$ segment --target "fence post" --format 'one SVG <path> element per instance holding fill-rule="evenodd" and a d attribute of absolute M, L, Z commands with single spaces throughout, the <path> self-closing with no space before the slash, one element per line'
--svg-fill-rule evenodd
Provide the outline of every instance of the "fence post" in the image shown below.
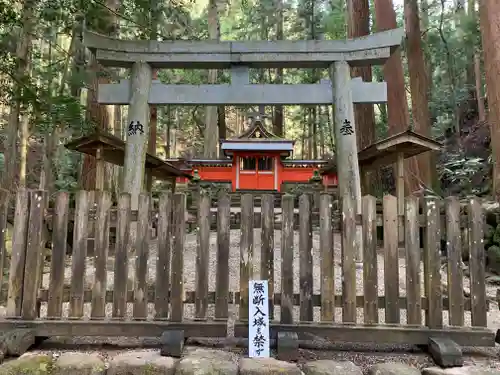
<path fill-rule="evenodd" d="M 419 220 L 419 201 L 417 197 L 413 196 L 406 197 L 405 208 L 405 231 L 406 273 L 407 305 L 407 323 L 420 325 L 422 320 L 421 317 L 421 289 L 420 268 L 421 258 Z"/>
<path fill-rule="evenodd" d="M 77 192 L 75 199 L 75 209 L 72 263 L 72 277 L 70 291 L 70 307 L 69 318 L 82 318 L 84 311 L 84 289 L 85 263 L 87 255 L 87 245 L 89 209 L 89 205 L 91 201 L 88 192 L 82 190 Z"/>
<path fill-rule="evenodd" d="M 198 204 L 198 229 L 197 242 L 196 267 L 195 284 L 196 288 L 195 299 L 195 317 L 198 319 L 206 319 L 208 304 L 209 261 L 210 241 L 211 198 L 209 193 L 205 190 L 200 192 Z"/>
<path fill-rule="evenodd" d="M 383 197 L 383 222 L 384 244 L 384 262 L 385 318 L 386 323 L 396 324 L 400 322 L 399 295 L 399 276 L 398 253 L 398 245 L 400 237 L 400 230 L 401 228 L 398 213 L 398 199 L 390 194 Z"/>
<path fill-rule="evenodd" d="M 487 327 L 486 293 L 485 284 L 485 257 L 484 244 L 483 221 L 483 210 L 477 197 L 471 199 L 468 209 L 468 217 L 470 232 L 470 258 L 469 262 L 470 276 L 471 310 L 471 322 L 473 327 Z"/>
<path fill-rule="evenodd" d="M 464 304 L 462 258 L 462 251 L 460 229 L 460 203 L 457 197 L 448 197 L 446 200 L 446 231 L 448 279 L 449 317 L 449 324 L 453 326 L 464 326 Z"/>
<path fill-rule="evenodd" d="M 280 322 L 283 324 L 293 324 L 293 280 L 294 276 L 293 269 L 293 258 L 294 216 L 294 196 L 286 193 L 282 198 L 282 220 L 281 243 L 281 308 L 280 313 L 281 317 Z"/>
<path fill-rule="evenodd" d="M 113 318 L 121 319 L 124 318 L 127 310 L 127 295 L 128 273 L 128 250 L 130 238 L 131 204 L 131 196 L 127 193 L 122 193 L 119 198 L 118 202 L 117 219 L 116 231 L 117 235 L 115 247 L 114 282 L 113 304 L 112 313 Z"/>
<path fill-rule="evenodd" d="M 64 283 L 65 259 L 66 255 L 69 209 L 69 194 L 66 192 L 59 192 L 56 197 L 55 208 L 53 219 L 52 247 L 49 292 L 47 314 L 48 318 L 60 318 L 62 315 L 62 306 Z"/>
<path fill-rule="evenodd" d="M 26 249 L 26 237 L 29 213 L 29 195 L 28 191 L 24 189 L 20 189 L 16 195 L 16 201 L 14 221 L 14 227 L 12 237 L 12 249 L 9 279 L 7 306 L 7 317 L 20 317 L 21 313 L 24 276 L 25 269 Z"/>
<path fill-rule="evenodd" d="M 311 195 L 307 194 L 302 194 L 299 198 L 299 269 L 300 279 L 299 283 L 300 287 L 300 321 L 313 321 L 313 305 L 312 301 L 313 289 L 313 268 L 312 245 L 312 229 L 311 214 L 312 210 L 311 203 Z"/>
<path fill-rule="evenodd" d="M 364 320 L 365 324 L 377 324 L 379 319 L 378 312 L 378 279 L 377 256 L 377 230 L 376 207 L 376 197 L 369 195 L 362 197 L 362 222 L 364 250 L 363 254 L 364 302 Z"/>
<path fill-rule="evenodd" d="M 173 243 L 171 264 L 172 268 L 171 281 L 171 320 L 177 322 L 181 322 L 183 318 L 184 283 L 183 282 L 184 256 L 184 249 L 186 225 L 186 195 L 183 193 L 175 193 L 173 203 Z"/>
<path fill-rule="evenodd" d="M 95 191 L 97 204 L 96 211 L 96 217 L 94 225 L 94 235 L 95 277 L 92 293 L 91 314 L 92 319 L 103 319 L 105 316 L 107 280 L 107 263 L 109 247 L 109 211 L 111 207 L 111 193 L 104 191 Z"/>
<path fill-rule="evenodd" d="M 360 244 L 357 240 L 356 209 L 356 200 L 349 195 L 344 195 L 342 202 L 342 231 L 341 236 L 342 258 L 342 278 L 343 302 L 342 319 L 343 323 L 356 323 L 356 266 L 355 261 L 358 250 L 356 247 Z"/>
<path fill-rule="evenodd" d="M 218 319 L 227 319 L 228 315 L 229 274 L 230 235 L 230 196 L 224 191 L 222 191 L 219 196 L 217 206 L 217 259 L 216 290 L 215 317 Z"/>
<path fill-rule="evenodd" d="M 29 218 L 28 223 L 26 240 L 25 275 L 29 275 L 29 277 L 25 277 L 23 283 L 22 309 L 21 314 L 22 318 L 26 320 L 34 320 L 37 316 L 37 300 L 38 290 L 40 283 L 40 279 L 42 276 L 42 268 L 44 257 L 44 248 L 42 245 L 43 236 L 44 214 L 46 199 L 46 191 L 35 190 L 30 192 Z"/>
<path fill-rule="evenodd" d="M 442 297 L 440 267 L 440 242 L 441 238 L 440 233 L 440 211 L 437 202 L 434 198 L 425 198 L 424 210 L 426 222 L 424 248 L 424 275 L 425 294 L 428 300 L 428 304 L 426 312 L 426 325 L 430 328 L 442 328 L 443 324 L 442 311 Z"/>
<path fill-rule="evenodd" d="M 171 240 L 172 230 L 172 192 L 165 192 L 160 198 L 159 204 L 158 227 L 157 233 L 158 243 L 158 258 L 156 270 L 156 280 L 155 303 L 156 319 L 167 319 L 169 308 L 170 275 Z"/>
<path fill-rule="evenodd" d="M 321 320 L 325 322 L 333 322 L 335 317 L 335 296 L 334 273 L 335 266 L 334 257 L 334 249 L 332 223 L 332 196 L 327 193 L 322 193 L 320 196 L 320 250 L 321 254 L 320 258 L 321 272 Z"/>
<path fill-rule="evenodd" d="M 248 287 L 249 280 L 252 278 L 253 268 L 253 239 L 254 217 L 253 194 L 244 194 L 241 199 L 241 230 L 240 253 L 240 294 L 239 315 L 239 319 L 244 321 L 248 319 L 249 298 Z"/>
<path fill-rule="evenodd" d="M 274 316 L 274 196 L 271 194 L 266 194 L 262 196 L 261 207 L 261 225 L 262 229 L 261 234 L 261 279 L 268 280 L 269 308 L 269 319 L 272 320 Z"/>
<path fill-rule="evenodd" d="M 4 290 L 3 289 L 4 281 L 4 272 L 6 267 L 7 253 L 6 247 L 7 227 L 8 227 L 7 222 L 8 211 L 10 200 L 10 192 L 4 189 L 0 189 L 0 291 Z"/>

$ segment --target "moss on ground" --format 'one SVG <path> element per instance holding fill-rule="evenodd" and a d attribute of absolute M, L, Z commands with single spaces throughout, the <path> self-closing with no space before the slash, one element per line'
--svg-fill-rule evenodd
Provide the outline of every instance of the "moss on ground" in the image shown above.
<path fill-rule="evenodd" d="M 0 375 L 48 375 L 51 373 L 52 365 L 52 358 L 47 355 L 26 355 L 14 360 L 3 363 L 0 367 Z"/>

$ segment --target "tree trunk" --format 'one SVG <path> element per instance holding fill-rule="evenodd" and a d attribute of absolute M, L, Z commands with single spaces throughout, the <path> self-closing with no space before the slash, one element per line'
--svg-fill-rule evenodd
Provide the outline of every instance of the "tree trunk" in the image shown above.
<path fill-rule="evenodd" d="M 18 153 L 17 144 L 17 136 L 20 126 L 20 117 L 22 104 L 19 98 L 22 96 L 23 84 L 28 73 L 29 61 L 29 55 L 32 39 L 33 31 L 34 13 L 39 1 L 31 0 L 25 0 L 23 6 L 22 21 L 22 25 L 16 50 L 16 69 L 14 73 L 13 88 L 14 95 L 11 101 L 7 127 L 4 156 L 4 173 L 2 174 L 1 185 L 4 189 L 11 191 L 15 185 L 16 162 Z"/>
<path fill-rule="evenodd" d="M 484 0 L 480 2 L 480 22 L 483 46 L 488 99 L 488 121 L 490 126 L 493 168 L 493 190 L 496 200 L 500 201 L 500 3 L 496 0 Z"/>
<path fill-rule="evenodd" d="M 479 121 L 486 121 L 486 112 L 483 93 L 482 92 L 482 85 L 481 64 L 479 52 L 474 54 L 475 85 L 476 95 L 478 110 L 478 115 Z"/>
<path fill-rule="evenodd" d="M 419 12 L 417 0 L 405 0 L 405 23 L 407 35 L 407 43 L 408 67 L 410 79 L 411 97 L 413 118 L 416 132 L 426 136 L 430 138 L 431 130 L 429 104 L 428 96 L 429 88 L 423 50 L 422 52 Z M 418 175 L 422 183 L 427 187 L 431 187 L 433 180 L 438 180 L 430 176 L 437 176 L 436 168 L 431 165 L 431 153 L 429 152 L 418 156 L 417 161 Z"/>
<path fill-rule="evenodd" d="M 205 129 L 204 140 L 204 157 L 207 159 L 217 159 L 218 128 L 218 121 L 217 106 L 206 106 L 206 113 Z M 220 29 L 217 5 L 217 0 L 209 0 L 208 17 L 208 28 L 209 38 L 213 40 L 220 40 Z M 216 84 L 218 74 L 217 70 L 209 70 L 208 75 L 208 84 Z"/>
<path fill-rule="evenodd" d="M 375 120 L 374 108 L 372 104 L 354 104 L 354 113 L 355 123 L 357 127 L 357 142 L 358 150 L 362 150 L 372 144 L 376 141 Z M 348 37 L 352 38 L 365 36 L 370 34 L 370 12 L 368 0 L 347 0 L 348 23 Z M 378 171 L 371 171 L 369 177 L 362 179 L 362 186 L 363 194 L 374 194 L 373 187 L 378 185 L 379 175 Z M 363 82 L 372 82 L 372 68 L 368 66 L 366 67 L 357 67 L 351 69 L 351 77 L 362 77 Z"/>
<path fill-rule="evenodd" d="M 150 130 L 148 142 L 148 153 L 152 155 L 156 156 L 157 140 L 158 114 L 158 108 L 154 105 L 149 105 L 150 115 L 150 123 L 149 121 Z M 158 0 L 150 0 L 150 27 L 149 40 L 158 40 L 158 30 L 162 13 L 159 8 Z M 151 173 L 147 173 L 146 180 L 146 191 L 151 192 L 153 185 L 153 177 Z M 152 80 L 158 80 L 158 70 L 153 68 L 152 75 Z"/>
<path fill-rule="evenodd" d="M 410 122 L 404 80 L 404 74 L 401 57 L 401 53 L 397 49 L 387 61 L 383 67 L 384 79 L 387 83 L 387 93 L 388 99 L 387 103 L 388 119 L 388 131 L 390 135 L 407 130 Z M 394 9 L 392 0 L 375 0 L 375 7 L 376 27 L 378 31 L 383 31 L 397 28 L 396 15 Z M 406 172 L 405 177 L 405 185 L 407 193 L 410 193 L 419 190 L 419 177 L 415 178 L 413 174 L 416 171 L 416 160 L 411 160 L 405 160 L 405 167 Z M 410 161 L 411 161 L 412 168 L 410 169 Z M 409 170 L 413 173 L 408 173 Z"/>
<path fill-rule="evenodd" d="M 100 105 L 97 101 L 97 92 L 99 84 L 110 83 L 109 78 L 102 74 L 102 68 L 96 60 L 93 54 L 91 54 L 89 65 L 92 76 L 92 80 L 88 88 L 87 97 L 87 115 L 89 120 L 96 125 L 97 129 L 105 131 L 112 128 L 114 123 L 112 120 L 114 116 L 114 110 L 113 106 Z M 101 26 L 94 31 L 100 34 L 115 37 L 119 29 L 118 20 L 116 13 L 119 9 L 122 0 L 106 0 L 106 8 L 102 8 L 103 13 L 101 22 L 95 24 Z M 97 167 L 96 158 L 85 154 L 83 160 L 81 178 L 81 188 L 85 190 L 92 190 L 96 189 L 96 177 Z M 104 175 L 104 181 L 109 181 L 108 177 Z"/>
<path fill-rule="evenodd" d="M 284 131 L 283 127 L 284 123 L 283 110 L 283 106 L 274 106 L 273 131 L 274 134 L 280 137 L 284 137 Z M 276 40 L 283 40 L 284 36 L 283 27 L 284 22 L 283 15 L 283 0 L 275 0 L 276 16 L 277 17 L 276 24 Z M 283 84 L 283 68 L 277 68 L 276 75 L 276 84 Z"/>

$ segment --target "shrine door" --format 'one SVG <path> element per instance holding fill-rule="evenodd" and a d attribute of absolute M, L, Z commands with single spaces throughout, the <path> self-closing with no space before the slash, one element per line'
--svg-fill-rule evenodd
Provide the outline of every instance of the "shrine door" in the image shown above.
<path fill-rule="evenodd" d="M 277 159 L 273 156 L 241 156 L 239 166 L 239 176 L 237 176 L 237 189 L 244 190 L 277 190 L 277 185 L 275 161 Z"/>

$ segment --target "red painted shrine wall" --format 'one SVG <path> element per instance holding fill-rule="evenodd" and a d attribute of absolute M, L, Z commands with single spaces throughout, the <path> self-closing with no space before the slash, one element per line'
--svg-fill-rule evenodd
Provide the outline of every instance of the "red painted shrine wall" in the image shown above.
<path fill-rule="evenodd" d="M 207 181 L 229 181 L 233 180 L 233 168 L 230 166 L 199 166 L 195 168 L 199 171 L 198 172 L 201 179 Z"/>
<path fill-rule="evenodd" d="M 313 166 L 309 167 L 287 167 L 283 166 L 282 162 L 278 159 L 277 168 L 275 163 L 273 163 L 273 174 L 263 174 L 257 175 L 257 172 L 251 172 L 239 171 L 239 177 L 240 189 L 270 190 L 274 188 L 274 174 L 277 173 L 277 190 L 281 191 L 282 184 L 287 182 L 298 183 L 307 183 L 318 168 Z M 222 182 L 232 182 L 232 190 L 236 191 L 236 183 L 237 169 L 241 167 L 234 160 L 231 166 L 193 166 L 193 170 L 197 168 L 200 178 L 205 181 Z M 324 175 L 322 183 L 326 186 L 336 186 L 338 182 L 336 175 Z M 273 155 L 253 154 L 245 153 L 240 156 L 269 156 L 279 159 L 278 155 Z M 176 180 L 181 184 L 181 177 Z"/>

